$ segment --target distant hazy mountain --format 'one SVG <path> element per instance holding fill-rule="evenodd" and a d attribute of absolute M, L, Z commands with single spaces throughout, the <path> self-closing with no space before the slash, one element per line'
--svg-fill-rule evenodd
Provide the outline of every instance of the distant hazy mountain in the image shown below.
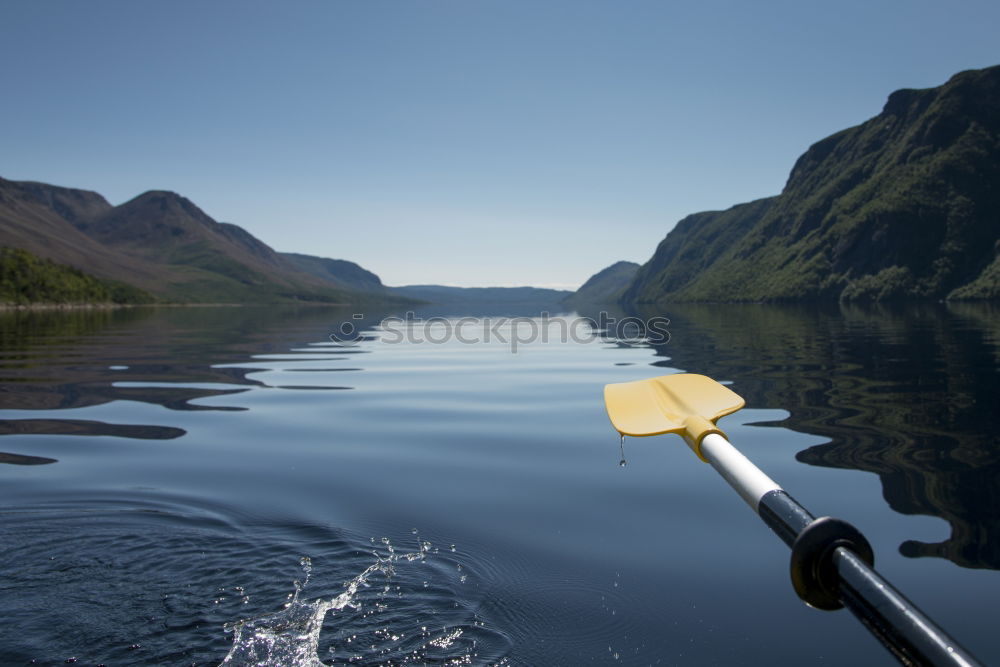
<path fill-rule="evenodd" d="M 349 303 L 372 298 L 356 291 L 357 276 L 361 271 L 380 284 L 377 277 L 352 264 L 353 271 L 342 271 L 343 279 L 300 268 L 303 261 L 322 264 L 322 259 L 299 260 L 278 253 L 243 229 L 233 224 L 216 222 L 189 200 L 173 192 L 149 191 L 115 208 L 97 193 L 32 182 L 19 183 L 0 179 L 0 246 L 23 249 L 37 256 L 103 278 L 132 284 L 165 301 L 242 303 L 292 301 Z"/>
<path fill-rule="evenodd" d="M 384 292 L 385 288 L 378 276 L 355 263 L 345 260 L 326 258 L 294 253 L 279 253 L 300 270 L 343 287 L 368 292 Z"/>
<path fill-rule="evenodd" d="M 901 90 L 891 94 L 881 114 L 861 125 L 839 132 L 813 145 L 796 163 L 781 195 L 719 211 L 700 213 L 685 218 L 669 233 L 624 293 L 623 301 L 637 303 L 677 301 L 766 301 L 819 299 L 874 300 L 901 298 L 1000 298 L 1000 66 L 996 67 L 959 73 L 941 87 L 923 90 Z"/>
<path fill-rule="evenodd" d="M 411 285 L 407 286 L 388 288 L 392 293 L 434 304 L 490 303 L 495 304 L 555 304 L 572 293 L 568 291 L 531 287 L 480 287 L 468 288 L 433 285 Z"/>
<path fill-rule="evenodd" d="M 620 261 L 594 274 L 577 290 L 563 300 L 568 303 L 580 303 L 601 304 L 614 303 L 619 300 L 623 292 L 631 283 L 640 267 L 636 262 Z"/>

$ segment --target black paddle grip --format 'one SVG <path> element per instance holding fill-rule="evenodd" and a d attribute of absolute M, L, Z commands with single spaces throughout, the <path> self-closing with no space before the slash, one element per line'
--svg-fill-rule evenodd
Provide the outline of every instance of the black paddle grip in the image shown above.
<path fill-rule="evenodd" d="M 812 521 L 798 534 L 792 545 L 790 570 L 793 587 L 800 598 L 815 609 L 834 610 L 844 607 L 840 593 L 840 576 L 833 558 L 834 552 L 839 546 L 849 550 L 871 567 L 875 564 L 871 545 L 860 531 L 848 522 L 830 517 L 821 517 Z"/>

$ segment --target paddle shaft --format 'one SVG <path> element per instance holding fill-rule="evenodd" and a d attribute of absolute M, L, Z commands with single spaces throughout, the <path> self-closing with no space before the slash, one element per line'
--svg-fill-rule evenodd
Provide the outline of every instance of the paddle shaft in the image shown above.
<path fill-rule="evenodd" d="M 830 610 L 845 605 L 889 651 L 906 665 L 933 665 L 974 666 L 980 663 L 873 569 L 870 548 L 863 536 L 848 524 L 827 518 L 817 519 L 719 434 L 711 433 L 702 438 L 700 453 L 740 495 L 771 529 L 792 549 L 792 576 L 797 592 L 807 602 Z"/>

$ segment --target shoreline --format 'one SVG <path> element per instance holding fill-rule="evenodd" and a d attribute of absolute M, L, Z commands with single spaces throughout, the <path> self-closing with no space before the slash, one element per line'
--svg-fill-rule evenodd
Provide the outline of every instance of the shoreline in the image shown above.
<path fill-rule="evenodd" d="M 0 303 L 0 312 L 27 311 L 64 310 L 68 311 L 79 310 L 110 310 L 136 308 L 178 308 L 201 307 L 271 307 L 275 306 L 344 307 L 355 306 L 364 304 L 340 303 L 300 302 L 252 303 L 199 303 L 160 303 L 138 304 L 94 303 L 38 303 L 22 304 Z"/>

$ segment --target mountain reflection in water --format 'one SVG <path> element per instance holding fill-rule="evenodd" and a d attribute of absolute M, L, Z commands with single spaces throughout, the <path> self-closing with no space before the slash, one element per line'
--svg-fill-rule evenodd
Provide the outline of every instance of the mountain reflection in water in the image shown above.
<path fill-rule="evenodd" d="M 791 413 L 779 426 L 827 438 L 830 442 L 801 450 L 795 458 L 811 465 L 866 471 L 879 475 L 886 501 L 898 513 L 938 516 L 951 524 L 951 538 L 939 543 L 903 541 L 899 551 L 907 557 L 937 556 L 965 567 L 1000 569 L 1000 390 L 1000 308 L 978 304 L 925 304 L 893 307 L 740 305 L 690 305 L 629 313 L 641 318 L 669 316 L 672 340 L 656 348 L 660 365 L 732 380 L 751 408 L 778 408 Z M 224 396 L 267 385 L 246 376 L 256 370 L 247 359 L 289 353 L 288 341 L 317 321 L 332 321 L 329 308 L 309 318 L 309 309 L 296 309 L 288 327 L 275 327 L 276 313 L 254 308 L 194 308 L 7 312 L 0 315 L 0 401 L 7 410 L 47 410 L 86 407 L 122 400 L 155 404 L 171 410 L 244 410 L 201 399 Z M 184 435 L 184 429 L 152 424 L 114 424 L 93 420 L 55 419 L 0 419 L 0 434 L 100 435 L 164 441 Z M 2 452 L 0 463 L 31 465 L 56 462 L 49 458 Z M 339 360 L 364 351 L 356 348 L 316 347 L 317 354 Z M 380 321 L 376 313 L 359 323 L 346 308 L 339 316 L 362 330 Z M 288 385 L 275 389 L 346 389 L 350 386 Z M 358 369 L 288 368 L 292 372 Z M 598 319 L 596 309 L 580 314 Z"/>
<path fill-rule="evenodd" d="M 11 310 L 0 313 L 0 406 L 5 410 L 60 410 L 90 407 L 118 401 L 135 401 L 180 411 L 243 411 L 243 407 L 202 403 L 198 400 L 244 392 L 249 387 L 268 387 L 262 382 L 246 376 L 260 369 L 246 366 L 249 357 L 288 352 L 288 341 L 310 323 L 334 321 L 339 316 L 351 322 L 351 310 L 316 309 L 312 318 L 309 309 L 230 308 L 166 308 Z M 0 419 L 0 435 L 52 435 L 107 436 L 147 440 L 170 440 L 186 434 L 183 428 L 150 424 L 114 424 L 90 419 Z M 0 463 L 27 465 L 57 463 L 57 459 L 0 452 Z M 346 387 L 287 385 L 275 389 L 350 389 Z M 284 311 L 298 326 L 275 327 Z"/>
<path fill-rule="evenodd" d="M 739 305 L 678 305 L 639 314 L 644 317 L 659 315 L 671 318 L 672 341 L 656 350 L 658 355 L 671 357 L 660 364 L 732 380 L 750 408 L 780 408 L 791 413 L 779 426 L 827 438 L 831 441 L 799 451 L 796 459 L 811 465 L 866 471 L 879 475 L 886 501 L 898 513 L 932 515 L 948 521 L 952 536 L 939 544 L 908 540 L 898 547 L 908 557 L 939 556 L 967 568 L 1000 569 L 1000 378 L 1000 309 L 982 304 L 925 304 L 891 307 Z"/>
<path fill-rule="evenodd" d="M 997 369 L 1000 347 L 996 312 L 988 307 L 935 305 L 897 309 L 749 306 L 676 306 L 639 317 L 668 316 L 669 341 L 660 346 L 605 338 L 586 343 L 487 344 L 384 343 L 375 327 L 387 313 L 324 308 L 162 308 L 0 313 L 0 448 L 3 617 L 8 620 L 0 663 L 218 664 L 234 644 L 223 625 L 274 615 L 289 592 L 289 567 L 308 555 L 320 574 L 308 594 L 327 601 L 373 563 L 369 547 L 383 537 L 409 550 L 418 536 L 444 548 L 408 569 L 354 614 L 326 616 L 317 649 L 323 660 L 385 663 L 384 648 L 417 663 L 432 657 L 458 664 L 579 664 L 616 658 L 627 664 L 876 664 L 889 659 L 850 617 L 805 611 L 787 583 L 787 552 L 683 446 L 665 438 L 618 440 L 603 411 L 603 385 L 682 370 L 729 381 L 749 406 L 723 424 L 742 448 L 811 509 L 856 521 L 874 543 L 886 575 L 981 657 L 1000 655 L 990 614 L 996 575 L 969 568 L 997 568 Z M 344 344 L 329 338 L 347 323 L 360 338 Z M 379 632 L 378 647 L 353 641 Z M 505 307 L 495 317 L 531 316 Z M 898 513 L 943 517 L 945 524 Z"/>

